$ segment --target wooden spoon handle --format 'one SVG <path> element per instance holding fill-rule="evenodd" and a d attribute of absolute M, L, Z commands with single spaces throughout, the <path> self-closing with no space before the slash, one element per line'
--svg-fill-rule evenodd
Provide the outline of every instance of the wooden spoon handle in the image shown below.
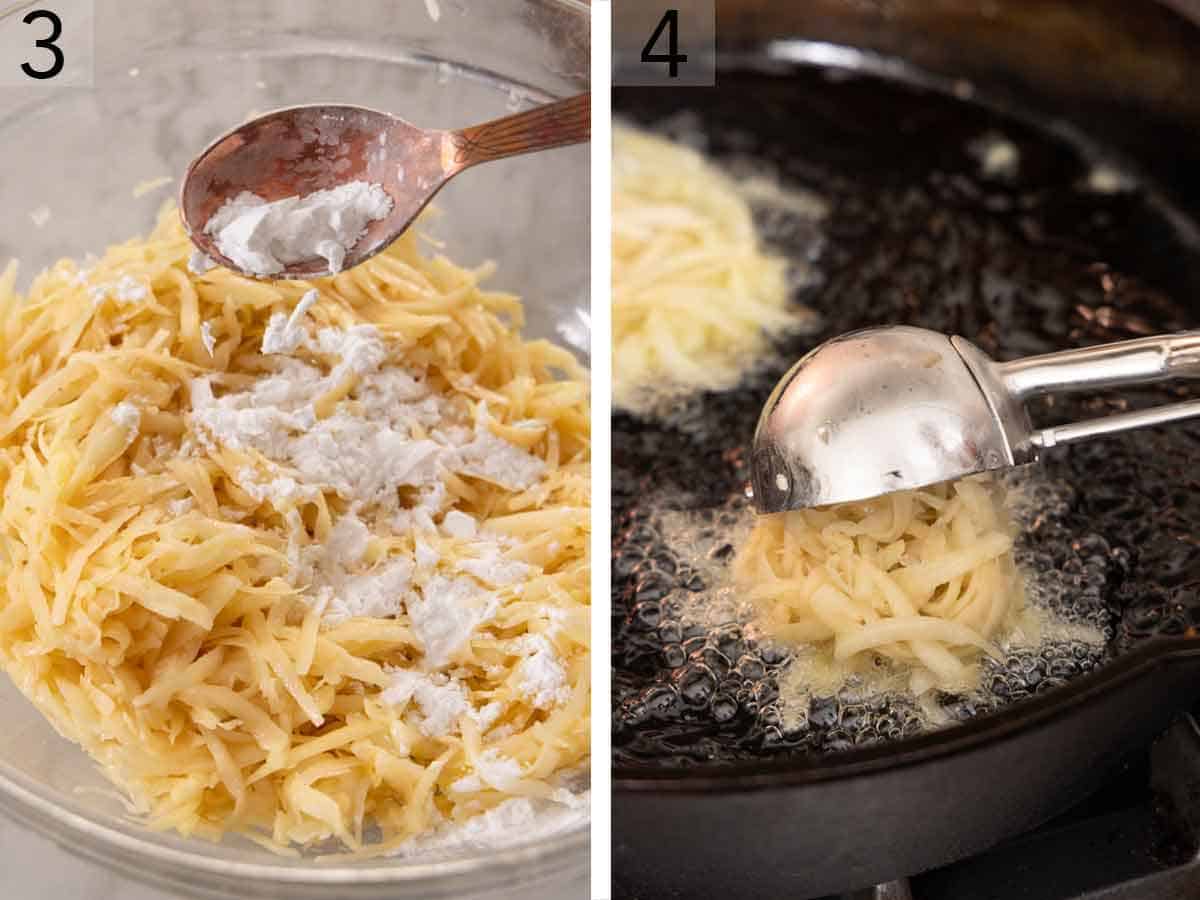
<path fill-rule="evenodd" d="M 590 139 L 590 92 L 554 102 L 512 115 L 450 133 L 449 137 L 454 148 L 454 162 L 460 170 L 477 163 L 551 148 L 584 142 Z"/>

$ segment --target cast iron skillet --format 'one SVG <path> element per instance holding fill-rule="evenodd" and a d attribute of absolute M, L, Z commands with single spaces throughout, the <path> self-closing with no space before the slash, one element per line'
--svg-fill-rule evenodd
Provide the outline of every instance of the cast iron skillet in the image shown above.
<path fill-rule="evenodd" d="M 1125 648 L 1096 671 L 1062 686 L 938 732 L 812 759 L 790 757 L 674 767 L 621 764 L 614 773 L 613 840 L 617 894 L 640 897 L 810 896 L 868 886 L 958 859 L 1046 820 L 1093 791 L 1129 751 L 1143 746 L 1200 697 L 1200 641 L 1190 636 L 1158 637 Z M 808 4 L 722 3 L 719 13 L 720 73 L 755 68 L 787 77 L 787 62 L 829 42 L 871 50 L 860 62 L 896 74 L 889 60 L 898 54 L 914 66 L 903 71 L 945 87 L 966 78 L 989 100 L 1088 136 L 1134 163 L 1168 192 L 1174 205 L 1194 217 L 1200 206 L 1195 167 L 1200 161 L 1200 111 L 1192 85 L 1200 71 L 1200 32 L 1187 15 L 1155 4 L 1115 2 L 845 3 L 826 1 Z M 1188 266 L 1180 284 L 1199 283 Z M 1148 257 L 1143 268 L 1154 271 L 1159 263 Z"/>

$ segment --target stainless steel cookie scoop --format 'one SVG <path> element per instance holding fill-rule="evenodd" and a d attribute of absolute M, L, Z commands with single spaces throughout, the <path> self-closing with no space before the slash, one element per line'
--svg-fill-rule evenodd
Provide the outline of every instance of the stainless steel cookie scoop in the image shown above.
<path fill-rule="evenodd" d="M 855 331 L 826 342 L 806 355 L 781 378 L 765 405 L 754 436 L 751 469 L 755 505 L 762 514 L 859 500 L 1036 461 L 1042 449 L 1097 436 L 1200 416 L 1200 399 L 1045 429 L 1033 429 L 1023 401 L 1036 395 L 1098 389 L 1200 376 L 1200 331 L 1143 338 L 997 363 L 965 339 L 914 327 L 892 326 Z"/>

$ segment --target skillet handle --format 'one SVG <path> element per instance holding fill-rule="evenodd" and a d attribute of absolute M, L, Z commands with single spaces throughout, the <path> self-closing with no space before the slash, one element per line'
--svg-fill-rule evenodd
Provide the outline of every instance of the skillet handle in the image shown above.
<path fill-rule="evenodd" d="M 1021 400 L 1043 394 L 1109 388 L 1183 378 L 1200 377 L 1200 329 L 1167 335 L 1160 335 L 1041 355 L 1000 364 L 996 367 L 1008 391 Z M 1126 430 L 1119 426 L 1109 430 Z"/>

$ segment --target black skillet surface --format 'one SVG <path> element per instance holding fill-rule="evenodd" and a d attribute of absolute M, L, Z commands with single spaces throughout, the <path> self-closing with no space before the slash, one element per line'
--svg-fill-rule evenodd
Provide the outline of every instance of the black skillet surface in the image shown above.
<path fill-rule="evenodd" d="M 736 391 L 694 398 L 664 426 L 617 414 L 613 422 L 615 869 L 626 894 L 641 896 L 738 896 L 778 887 L 797 897 L 868 884 L 964 855 L 1046 818 L 1086 792 L 1128 748 L 1145 741 L 1200 692 L 1188 634 L 1200 621 L 1196 424 L 1128 435 L 1047 453 L 1045 507 L 1020 547 L 1026 566 L 1057 571 L 1064 604 L 1106 627 L 1107 646 L 1097 653 L 1064 643 L 989 666 L 982 698 L 942 698 L 964 725 L 923 736 L 914 712 L 898 702 L 847 704 L 818 698 L 799 727 L 783 726 L 775 699 L 785 652 L 750 641 L 736 626 L 691 630 L 679 615 L 678 593 L 706 587 L 652 527 L 659 508 L 714 508 L 739 493 L 746 479 L 743 451 L 766 393 L 789 361 L 827 337 L 867 324 L 904 323 L 965 335 L 999 359 L 1195 326 L 1200 261 L 1187 218 L 1146 188 L 1103 194 L 1085 190 L 1092 151 L 959 99 L 865 77 L 834 79 L 815 69 L 798 69 L 785 77 L 725 73 L 716 90 L 685 92 L 682 98 L 717 159 L 751 157 L 826 198 L 831 211 L 818 240 L 804 223 L 770 223 L 778 251 L 814 259 L 822 282 L 800 298 L 825 316 L 822 332 L 786 344 L 780 364 Z M 1035 409 L 1035 419 L 1049 425 L 1193 394 L 1173 388 L 1055 402 Z M 670 129 L 681 92 L 616 91 L 613 110 L 646 125 Z M 1002 134 L 1021 151 L 1017 176 L 984 178 L 968 146 L 987 132 Z"/>

